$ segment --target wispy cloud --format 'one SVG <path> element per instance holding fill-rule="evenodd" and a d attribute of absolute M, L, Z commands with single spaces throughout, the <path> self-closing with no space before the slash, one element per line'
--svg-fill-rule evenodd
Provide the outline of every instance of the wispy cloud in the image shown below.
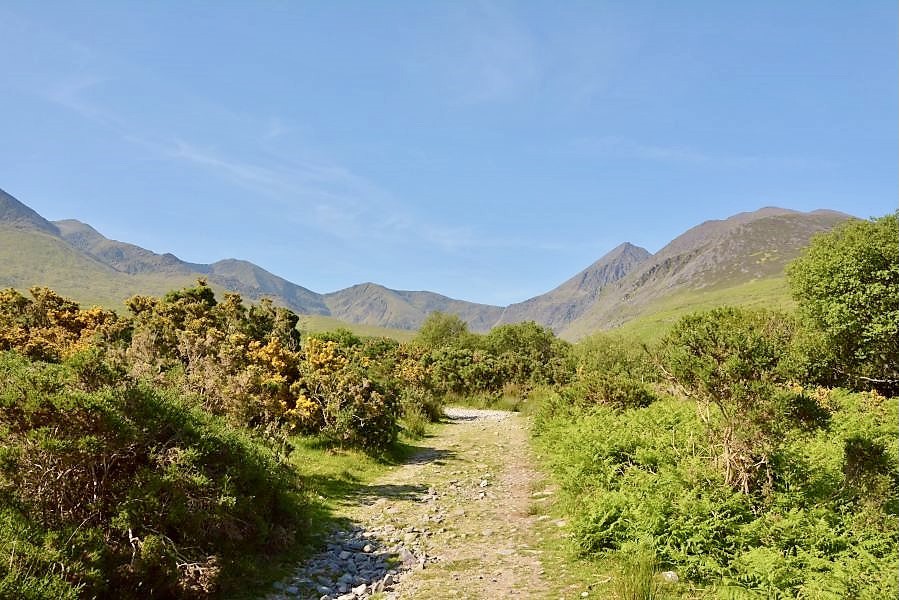
<path fill-rule="evenodd" d="M 287 219 L 293 212 L 298 222 L 315 225 L 319 230 L 349 242 L 364 240 L 393 244 L 414 240 L 452 253 L 485 246 L 484 239 L 469 227 L 447 227 L 418 218 L 410 212 L 387 191 L 367 179 L 339 166 L 279 159 L 266 166 L 232 158 L 212 150 L 199 148 L 182 140 L 175 140 L 166 144 L 144 140 L 134 140 L 170 159 L 203 168 L 258 195 L 265 195 L 286 209 Z"/>
<path fill-rule="evenodd" d="M 732 168 L 757 168 L 761 167 L 806 168 L 825 166 L 822 161 L 812 158 L 765 155 L 739 155 L 707 152 L 688 145 L 663 145 L 642 143 L 634 140 L 615 136 L 603 136 L 605 137 L 574 140 L 571 145 L 573 150 L 578 153 L 618 159 L 627 159 Z"/>
<path fill-rule="evenodd" d="M 231 113 L 223 108 L 219 113 L 232 120 L 252 121 L 235 128 L 258 132 L 258 138 L 248 141 L 238 157 L 234 152 L 194 141 L 172 132 L 149 131 L 145 126 L 124 117 L 101 100 L 104 86 L 113 85 L 115 81 L 85 66 L 74 73 L 39 82 L 31 91 L 38 96 L 99 125 L 127 143 L 138 146 L 151 156 L 204 171 L 211 176 L 228 182 L 275 206 L 285 218 L 348 242 L 368 240 L 394 244 L 413 239 L 449 252 L 475 246 L 473 233 L 463 228 L 444 227 L 414 216 L 404 204 L 380 186 L 340 165 L 322 161 L 300 160 L 291 155 L 274 152 L 270 143 L 291 130 L 280 118 L 256 119 Z"/>
<path fill-rule="evenodd" d="M 271 141 L 279 138 L 287 134 L 290 130 L 280 118 L 276 117 L 272 117 L 267 121 L 262 137 L 262 141 Z"/>
<path fill-rule="evenodd" d="M 461 18 L 454 37 L 446 50 L 444 68 L 449 78 L 449 83 L 458 101 L 467 104 L 479 104 L 514 99 L 541 80 L 542 70 L 535 40 L 528 30 L 509 13 L 496 4 L 482 3 Z"/>

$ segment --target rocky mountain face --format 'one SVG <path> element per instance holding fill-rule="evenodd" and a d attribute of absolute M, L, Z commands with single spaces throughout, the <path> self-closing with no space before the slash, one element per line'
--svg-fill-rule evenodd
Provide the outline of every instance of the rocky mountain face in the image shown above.
<path fill-rule="evenodd" d="M 504 309 L 497 324 L 513 323 L 532 320 L 558 331 L 563 329 L 579 317 L 590 307 L 605 288 L 623 278 L 635 268 L 652 256 L 647 250 L 625 242 L 614 249 L 585 269 L 553 290 L 522 302 L 510 305 Z"/>
<path fill-rule="evenodd" d="M 158 254 L 138 246 L 106 238 L 91 226 L 73 219 L 51 222 L 0 189 L 0 285 L 26 288 L 32 285 L 47 285 L 80 301 L 120 306 L 121 300 L 136 293 L 155 294 L 186 285 L 202 276 L 219 288 L 236 292 L 252 301 L 267 297 L 301 314 L 330 316 L 346 322 L 400 329 L 416 330 L 431 312 L 440 311 L 459 315 L 473 331 L 484 332 L 497 325 L 533 320 L 571 339 L 612 327 L 638 316 L 658 299 L 687 290 L 715 289 L 782 275 L 784 267 L 817 232 L 824 231 L 851 217 L 834 211 L 800 212 L 773 207 L 697 225 L 672 241 L 656 254 L 625 242 L 555 289 L 525 301 L 504 307 L 467 302 L 431 292 L 394 290 L 374 283 L 365 283 L 327 294 L 319 294 L 244 260 L 228 259 L 209 264 L 188 263 L 171 254 Z"/>
<path fill-rule="evenodd" d="M 561 331 L 567 337 L 579 337 L 593 331 L 612 328 L 640 315 L 643 309 L 662 298 L 688 290 L 714 289 L 739 285 L 751 281 L 782 276 L 787 263 L 798 255 L 814 234 L 828 230 L 851 217 L 843 213 L 821 210 L 806 213 L 778 208 L 764 208 L 757 211 L 739 214 L 724 220 L 708 221 L 689 230 L 675 239 L 614 284 L 605 288 L 588 310 Z"/>
<path fill-rule="evenodd" d="M 45 219 L 36 212 L 0 188 L 0 225 L 9 228 L 38 230 L 51 235 L 58 235 L 59 232 L 53 224 Z"/>

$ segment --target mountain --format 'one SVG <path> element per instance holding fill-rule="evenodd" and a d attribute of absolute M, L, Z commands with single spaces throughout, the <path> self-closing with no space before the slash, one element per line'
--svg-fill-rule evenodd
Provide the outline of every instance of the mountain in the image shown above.
<path fill-rule="evenodd" d="M 202 276 L 210 283 L 226 290 L 236 292 L 253 301 L 266 297 L 301 314 L 329 315 L 328 309 L 324 304 L 320 295 L 277 276 L 250 262 L 232 259 L 223 260 L 209 265 L 185 262 L 170 253 L 158 254 L 135 245 L 106 238 L 92 227 L 77 220 L 64 220 L 54 222 L 61 237 L 90 256 L 120 272 L 132 275 L 149 274 L 169 274 L 189 277 L 192 281 Z"/>
<path fill-rule="evenodd" d="M 11 195 L 0 189 L 0 225 L 10 228 L 36 230 L 52 235 L 58 235 L 58 231 L 54 225 L 42 217 L 36 212 L 22 203 Z"/>
<path fill-rule="evenodd" d="M 209 264 L 188 263 L 171 254 L 159 254 L 132 244 L 109 239 L 89 225 L 75 220 L 50 221 L 0 189 L 0 287 L 26 288 L 42 284 L 84 303 L 121 307 L 122 300 L 133 294 L 161 294 L 205 278 L 218 291 L 235 291 L 251 301 L 267 297 L 325 327 L 342 321 L 380 332 L 382 328 L 415 330 L 433 310 L 459 315 L 473 331 L 484 332 L 496 325 L 531 320 L 552 328 L 564 338 L 575 339 L 596 331 L 627 325 L 649 335 L 662 330 L 684 312 L 721 304 L 788 305 L 789 299 L 783 275 L 784 267 L 814 235 L 853 217 L 826 209 L 807 213 L 770 207 L 700 224 L 677 237 L 655 255 L 625 242 L 550 292 L 504 308 L 458 300 L 431 292 L 394 290 L 374 283 L 365 283 L 322 295 L 271 273 L 248 261 L 228 259 Z"/>
<path fill-rule="evenodd" d="M 13 287 L 24 291 L 33 286 L 46 286 L 86 304 L 93 304 L 121 308 L 123 299 L 137 293 L 158 295 L 190 283 L 196 279 L 169 274 L 148 273 L 134 276 L 122 272 L 73 246 L 61 237 L 57 228 L 30 209 L 23 211 L 0 192 L 0 284 L 0 288 Z"/>
<path fill-rule="evenodd" d="M 452 299 L 435 293 L 393 290 L 373 284 L 357 285 L 325 296 L 277 276 L 248 261 L 228 259 L 209 264 L 189 263 L 169 253 L 159 254 L 136 245 L 107 238 L 88 224 L 72 219 L 50 222 L 6 192 L 0 190 L 0 277 L 0 286 L 25 289 L 34 285 L 47 286 L 82 302 L 120 308 L 123 299 L 135 294 L 160 295 L 172 289 L 192 284 L 202 276 L 218 291 L 233 291 L 252 301 L 266 297 L 302 315 L 328 317 L 349 323 L 381 328 L 412 330 L 417 329 L 429 313 L 438 310 L 455 313 L 467 321 L 473 331 L 486 331 L 496 322 L 503 308 Z"/>
<path fill-rule="evenodd" d="M 182 261 L 172 254 L 158 254 L 135 245 L 108 239 L 89 225 L 73 219 L 54 221 L 60 236 L 72 245 L 107 265 L 118 271 L 130 274 L 153 272 L 165 272 L 187 274 L 202 272 L 204 266 L 189 263 Z"/>
<path fill-rule="evenodd" d="M 372 325 L 382 325 L 389 322 L 391 327 L 402 329 L 417 329 L 430 312 L 439 311 L 455 314 L 467 322 L 472 331 L 482 332 L 487 331 L 495 324 L 502 313 L 502 307 L 467 302 L 446 297 L 432 292 L 422 291 L 406 291 L 394 290 L 372 283 L 365 283 L 324 295 L 325 301 L 333 316 L 344 321 Z"/>
<path fill-rule="evenodd" d="M 275 275 L 248 261 L 227 259 L 206 266 L 207 279 L 211 282 L 238 293 L 252 300 L 258 300 L 265 296 L 271 298 L 276 302 L 288 307 L 301 314 L 329 315 L 330 311 L 319 294 Z"/>
<path fill-rule="evenodd" d="M 505 324 L 533 320 L 557 331 L 562 330 L 579 317 L 593 304 L 603 289 L 622 278 L 652 256 L 647 250 L 628 243 L 620 245 L 579 273 L 559 286 L 548 292 L 520 303 L 510 305 L 503 311 L 497 324 Z"/>
<path fill-rule="evenodd" d="M 757 211 L 739 214 L 727 219 L 708 221 L 694 227 L 675 239 L 614 284 L 605 288 L 591 307 L 561 331 L 564 337 L 575 339 L 594 331 L 613 328 L 667 306 L 665 301 L 680 295 L 696 299 L 697 293 L 739 303 L 741 293 L 727 294 L 723 290 L 743 290 L 746 285 L 768 282 L 770 289 L 778 288 L 772 283 L 782 278 L 786 264 L 797 256 L 815 233 L 825 231 L 852 217 L 835 211 L 819 210 L 806 213 L 786 209 L 767 207 Z"/>

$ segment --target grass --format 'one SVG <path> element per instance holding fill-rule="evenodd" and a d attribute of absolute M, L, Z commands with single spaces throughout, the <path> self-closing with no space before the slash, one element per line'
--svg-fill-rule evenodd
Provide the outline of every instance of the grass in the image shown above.
<path fill-rule="evenodd" d="M 50 287 L 62 295 L 73 298 L 85 305 L 96 305 L 121 311 L 125 298 L 138 293 L 143 294 L 161 295 L 171 289 L 194 283 L 193 277 L 180 277 L 169 274 L 151 274 L 131 275 L 119 272 L 75 250 L 59 239 L 45 233 L 4 227 L 0 229 L 0 254 L 4 259 L 3 273 L 0 277 L 0 287 L 13 287 L 27 294 L 27 288 L 36 285 Z"/>
<path fill-rule="evenodd" d="M 791 310 L 795 305 L 790 297 L 788 284 L 784 277 L 757 280 L 730 287 L 688 291 L 666 297 L 651 304 L 637 316 L 614 330 L 624 336 L 644 342 L 652 342 L 663 336 L 678 319 L 690 313 L 726 305 L 787 310 Z"/>
<path fill-rule="evenodd" d="M 638 546 L 626 559 L 622 560 L 620 574 L 615 581 L 615 589 L 620 600 L 659 600 L 663 597 L 660 584 L 657 578 L 658 562 L 654 549 L 646 546 Z"/>
<path fill-rule="evenodd" d="M 417 331 L 388 328 L 372 325 L 348 323 L 332 317 L 317 315 L 301 315 L 298 328 L 305 333 L 319 333 L 344 328 L 361 337 L 387 337 L 402 342 L 409 341 L 417 335 Z"/>

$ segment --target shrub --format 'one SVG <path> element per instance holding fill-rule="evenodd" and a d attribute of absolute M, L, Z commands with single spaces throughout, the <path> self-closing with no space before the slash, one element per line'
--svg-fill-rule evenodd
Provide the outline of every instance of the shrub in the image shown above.
<path fill-rule="evenodd" d="M 661 366 L 686 394 L 697 399 L 704 407 L 704 419 L 712 439 L 721 449 L 720 459 L 727 482 L 745 493 L 761 489 L 770 490 L 774 476 L 771 461 L 785 430 L 790 427 L 795 405 L 802 402 L 801 396 L 788 387 L 783 364 L 795 332 L 794 323 L 785 316 L 771 312 L 725 307 L 681 318 L 662 341 Z M 717 414 L 710 413 L 711 406 L 717 409 Z"/>
<path fill-rule="evenodd" d="M 820 332 L 823 345 L 806 355 L 809 362 L 821 364 L 821 353 L 829 359 L 819 371 L 825 378 L 864 389 L 872 388 L 891 393 L 899 392 L 899 300 L 899 212 L 869 221 L 853 220 L 830 232 L 817 235 L 801 256 L 788 266 L 787 272 L 792 292 L 802 315 Z"/>
<path fill-rule="evenodd" d="M 576 344 L 569 350 L 568 363 L 573 375 L 570 385 L 563 390 L 564 396 L 573 404 L 586 406 L 601 405 L 622 409 L 645 406 L 656 398 L 651 385 L 655 378 L 646 353 L 618 337 L 600 334 Z"/>
<path fill-rule="evenodd" d="M 605 406 L 574 411 L 570 404 L 536 413 L 536 429 L 539 451 L 561 486 L 560 505 L 570 518 L 573 548 L 585 556 L 607 556 L 626 565 L 633 540 L 653 540 L 658 563 L 674 569 L 681 577 L 712 589 L 722 597 L 888 598 L 896 596 L 899 547 L 899 401 L 867 393 L 854 394 L 839 390 L 808 393 L 828 409 L 831 418 L 818 428 L 788 428 L 772 459 L 780 473 L 768 495 L 761 498 L 734 490 L 708 459 L 716 453 L 705 434 L 697 403 L 666 398 L 639 409 L 617 411 Z M 559 402 L 558 395 L 547 394 L 548 402 Z"/>
<path fill-rule="evenodd" d="M 366 377 L 363 368 L 355 362 L 356 356 L 339 347 L 335 342 L 308 338 L 303 350 L 303 359 L 300 365 L 301 377 L 290 389 L 296 398 L 294 407 L 284 414 L 298 427 L 308 432 L 318 432 L 335 443 L 377 451 L 384 450 L 397 439 L 399 404 L 395 392 Z"/>
<path fill-rule="evenodd" d="M 142 385 L 123 384 L 90 392 L 79 390 L 70 367 L 29 362 L 7 353 L 0 358 L 0 515 L 5 518 L 0 547 L 23 540 L 21 559 L 11 558 L 2 578 L 33 587 L 33 572 L 55 573 L 85 597 L 114 593 L 121 598 L 170 597 L 202 597 L 222 590 L 222 585 L 246 572 L 245 559 L 289 545 L 299 532 L 301 520 L 295 477 L 257 438 L 234 429 L 193 407 L 177 395 Z M 46 585 L 58 586 L 57 579 L 42 579 Z"/>

